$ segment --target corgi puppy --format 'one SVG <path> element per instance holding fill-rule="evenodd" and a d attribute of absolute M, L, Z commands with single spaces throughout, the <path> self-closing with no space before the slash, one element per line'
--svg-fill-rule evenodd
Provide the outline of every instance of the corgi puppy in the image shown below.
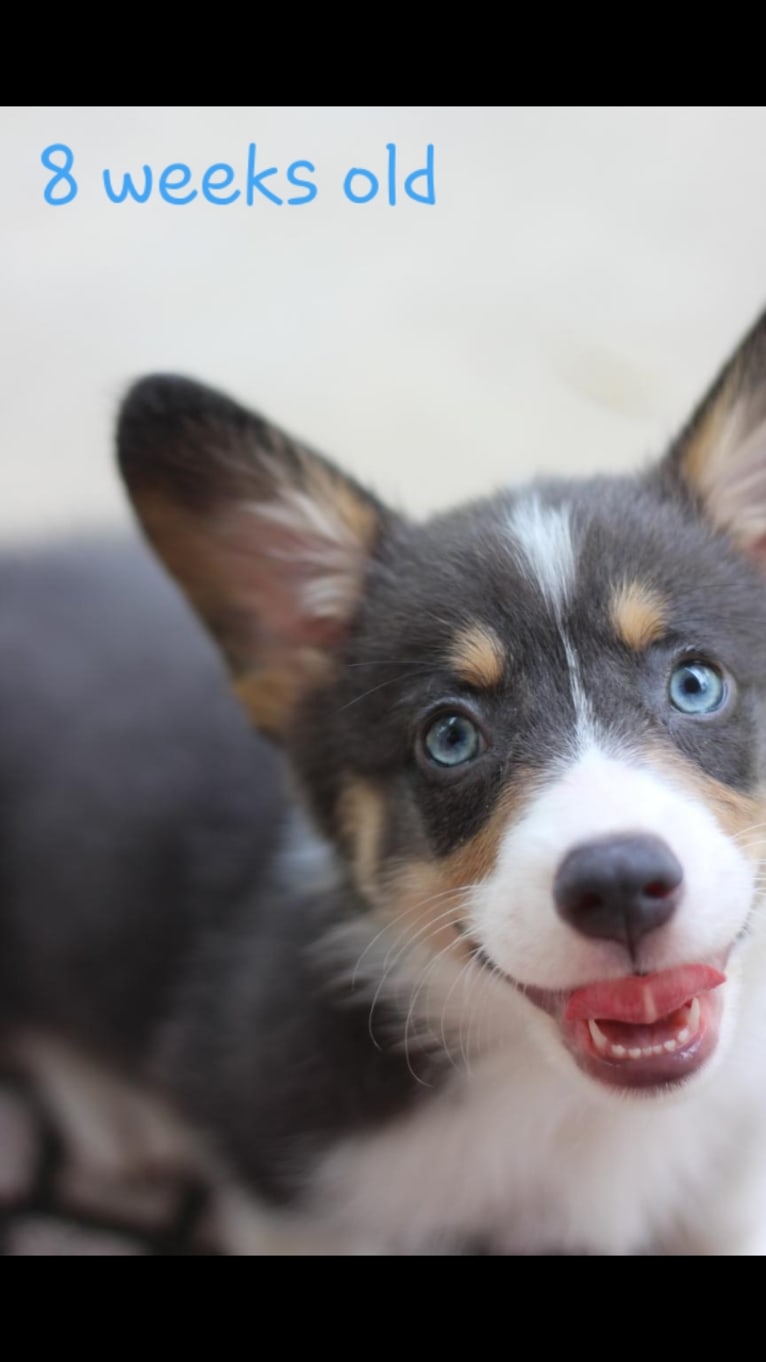
<path fill-rule="evenodd" d="M 227 397 L 180 377 L 147 377 L 129 392 L 118 419 L 118 463 L 145 535 L 169 580 L 138 547 L 99 545 L 2 561 L 0 704 L 6 721 L 0 773 L 0 1023 L 76 1136 L 104 1160 L 182 1158 L 214 1178 L 224 1242 L 235 1253 L 758 1253 L 766 1250 L 766 809 L 766 318 L 752 330 L 662 461 L 634 476 L 538 481 L 413 524 L 330 463 Z M 225 660 L 237 699 L 226 689 L 221 664 L 170 579 L 180 587 Z"/>

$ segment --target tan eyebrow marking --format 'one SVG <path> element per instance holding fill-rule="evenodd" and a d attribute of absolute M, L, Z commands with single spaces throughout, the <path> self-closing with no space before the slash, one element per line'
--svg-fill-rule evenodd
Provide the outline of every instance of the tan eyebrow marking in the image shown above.
<path fill-rule="evenodd" d="M 627 646 L 636 651 L 643 651 L 663 635 L 667 621 L 667 605 L 663 598 L 652 588 L 639 580 L 623 583 L 613 591 L 610 606 L 611 620 L 620 638 Z"/>
<path fill-rule="evenodd" d="M 502 679 L 505 668 L 505 652 L 499 640 L 492 630 L 484 625 L 474 624 L 460 631 L 454 640 L 447 657 L 448 663 L 461 678 L 472 685 L 488 689 L 498 685 Z"/>
<path fill-rule="evenodd" d="M 395 939 L 402 958 L 409 937 L 436 956 L 450 943 L 455 958 L 470 959 L 474 950 L 468 938 L 461 936 L 461 927 L 467 916 L 466 904 L 473 888 L 493 872 L 503 837 L 511 824 L 518 820 L 540 786 L 539 774 L 525 768 L 516 773 L 513 782 L 501 792 L 485 824 L 469 841 L 447 856 L 426 860 L 415 854 L 409 859 L 398 858 L 385 877 L 379 877 L 371 898 L 381 923 L 393 920 L 401 934 Z"/>

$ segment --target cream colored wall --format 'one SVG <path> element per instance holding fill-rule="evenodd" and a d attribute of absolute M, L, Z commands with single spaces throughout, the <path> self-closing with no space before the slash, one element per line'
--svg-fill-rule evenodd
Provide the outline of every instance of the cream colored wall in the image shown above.
<path fill-rule="evenodd" d="M 399 504 L 420 512 L 537 472 L 628 468 L 662 445 L 766 298 L 766 109 L 304 109 L 23 109 L 0 112 L 3 170 L 0 329 L 0 532 L 3 536 L 119 521 L 127 514 L 112 465 L 110 429 L 115 405 L 130 378 L 158 368 L 182 371 L 224 386 L 330 453 Z M 314 162 L 318 196 L 304 206 L 189 203 L 111 204 L 104 195 L 100 171 L 188 162 L 197 188 L 208 164 L 230 161 L 242 186 L 249 142 L 281 173 L 297 158 Z M 406 172 L 424 165 L 426 143 L 435 145 L 436 205 L 382 201 L 354 206 L 342 195 L 343 174 L 352 165 L 368 165 L 385 180 L 385 146 L 394 141 Z M 57 141 L 73 148 L 79 191 L 73 203 L 53 209 L 42 196 L 51 174 L 40 163 L 41 150 Z"/>

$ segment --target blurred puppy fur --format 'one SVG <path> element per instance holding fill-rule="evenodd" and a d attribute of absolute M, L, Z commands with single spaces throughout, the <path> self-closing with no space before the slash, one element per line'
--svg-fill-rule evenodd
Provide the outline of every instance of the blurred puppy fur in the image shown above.
<path fill-rule="evenodd" d="M 215 1179 L 220 1229 L 232 1253 L 747 1253 L 763 1251 L 766 1228 L 766 965 L 763 897 L 766 648 L 766 320 L 752 330 L 663 460 L 633 477 L 538 481 L 414 525 L 328 462 L 228 398 L 181 377 L 148 377 L 129 392 L 118 421 L 119 464 L 147 539 L 169 575 L 139 543 L 5 553 L 0 563 L 0 1024 L 5 1042 L 31 1068 L 70 1135 L 99 1166 L 123 1171 L 180 1162 Z"/>

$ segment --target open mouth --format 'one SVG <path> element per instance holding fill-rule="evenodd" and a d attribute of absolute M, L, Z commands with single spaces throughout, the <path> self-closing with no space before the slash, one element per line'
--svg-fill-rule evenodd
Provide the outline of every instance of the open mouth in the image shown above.
<path fill-rule="evenodd" d="M 698 1071 L 712 1054 L 718 1041 L 723 1008 L 723 994 L 719 991 L 727 976 L 710 964 L 690 964 L 647 975 L 633 975 L 603 981 L 565 992 L 525 986 L 506 976 L 522 994 L 556 1020 L 561 1029 L 563 1041 L 580 1068 L 605 1085 L 622 1088 L 659 1088 L 682 1082 Z M 478 958 L 488 962 L 482 950 L 477 951 Z"/>
<path fill-rule="evenodd" d="M 718 1041 L 724 996 L 717 991 L 727 977 L 712 965 L 688 965 L 644 976 L 630 976 L 577 989 L 565 997 L 560 1020 L 565 1042 L 578 1063 L 592 1076 L 608 1084 L 625 1087 L 651 1087 L 680 1082 L 695 1073 L 711 1055 Z"/>

